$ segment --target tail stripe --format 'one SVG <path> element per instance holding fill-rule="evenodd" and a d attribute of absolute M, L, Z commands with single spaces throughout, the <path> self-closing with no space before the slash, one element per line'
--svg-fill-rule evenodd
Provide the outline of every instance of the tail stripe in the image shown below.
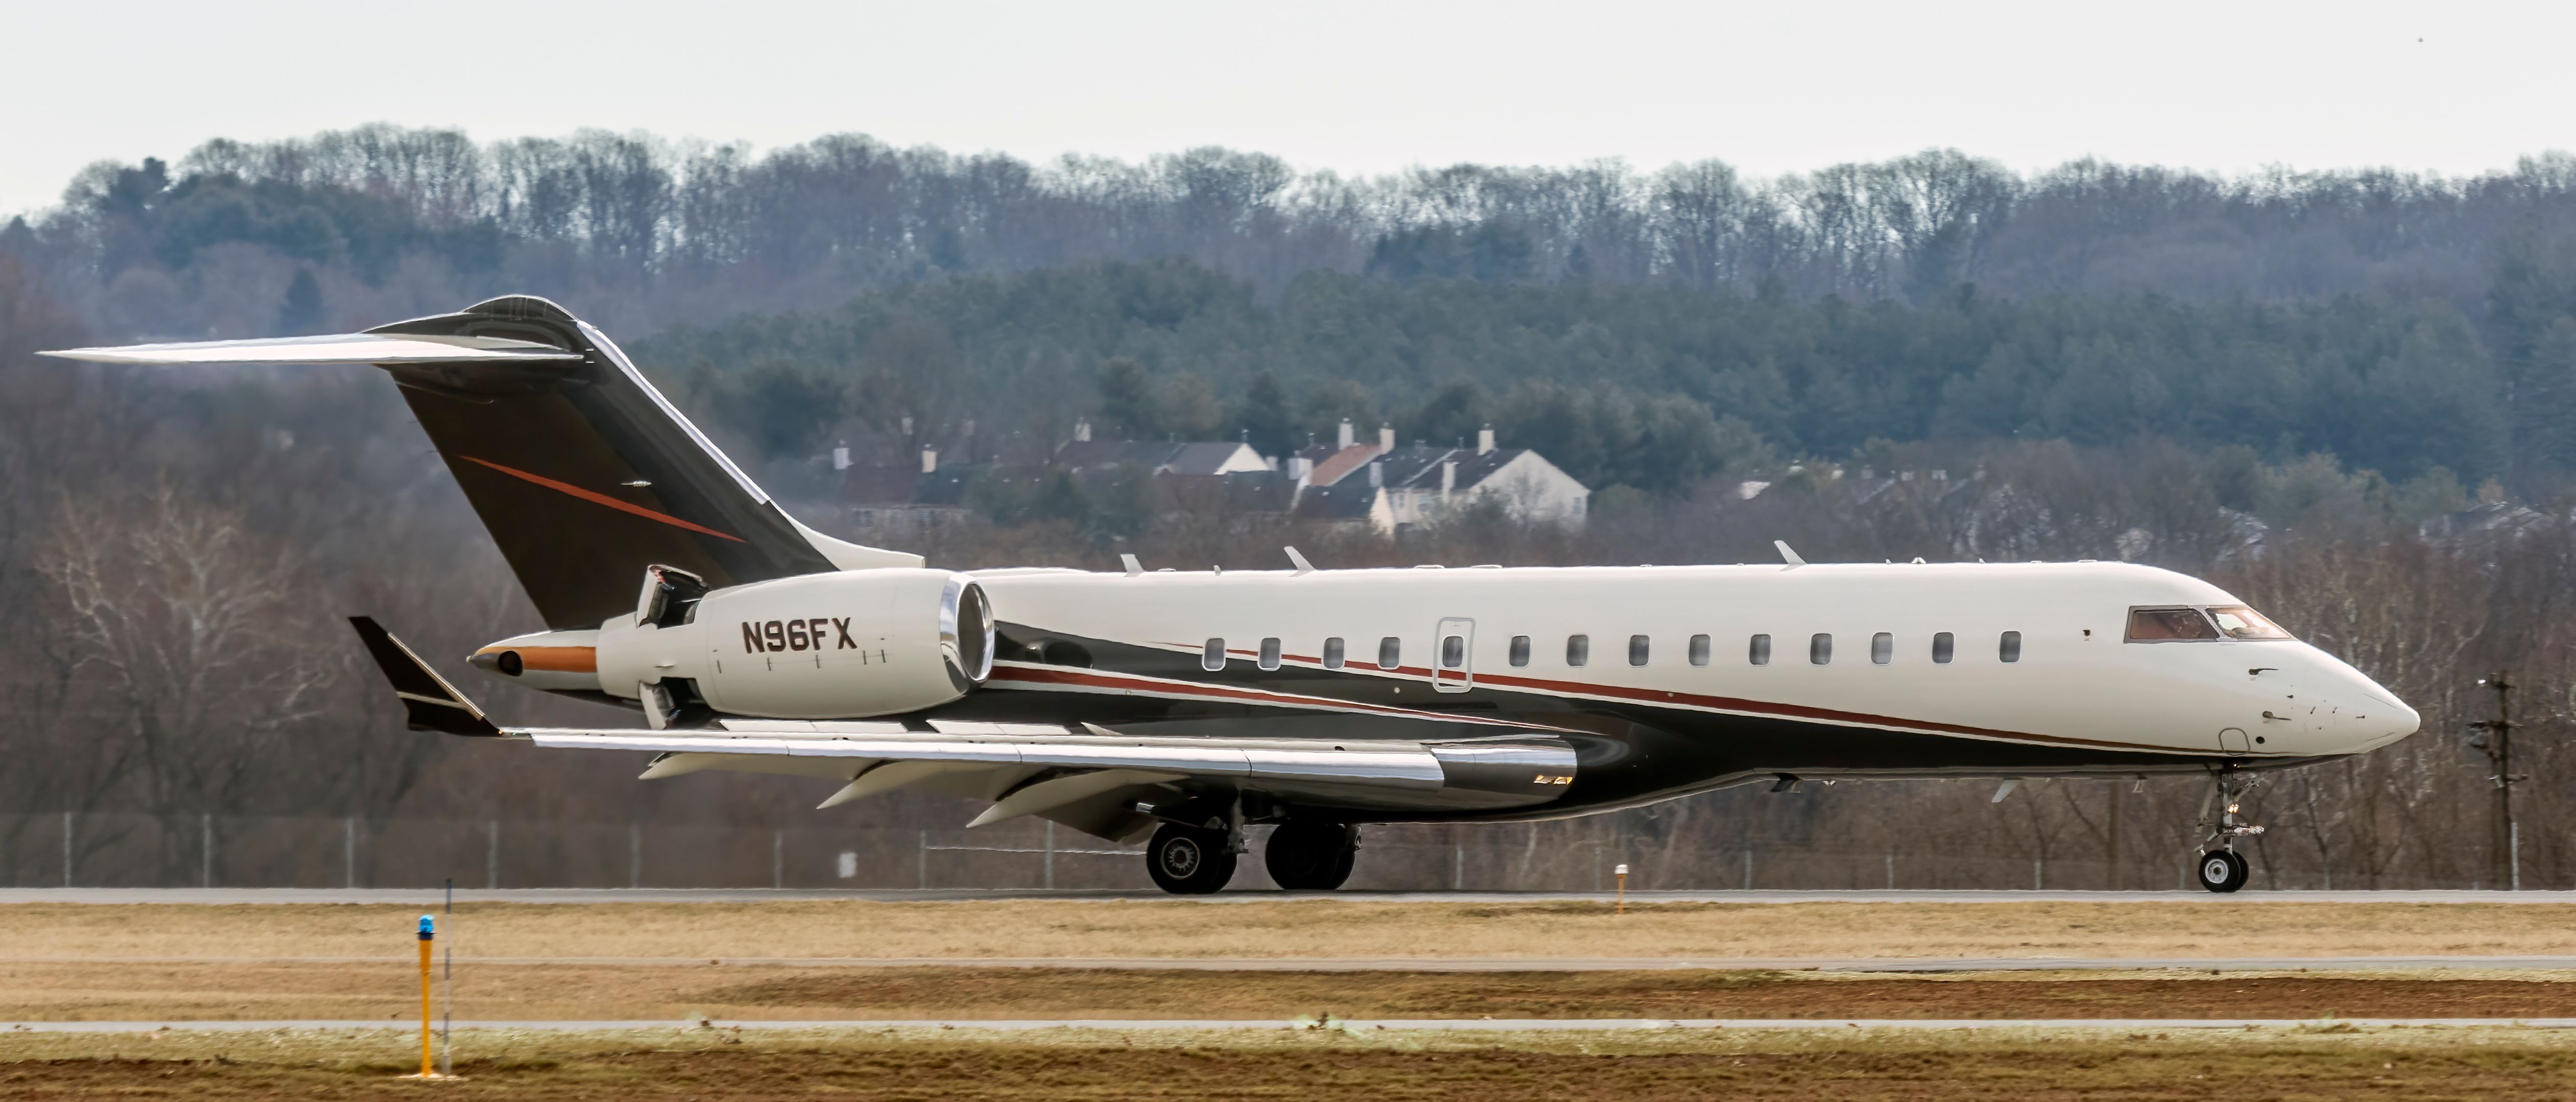
<path fill-rule="evenodd" d="M 740 543 L 748 542 L 739 537 L 562 482 L 472 456 L 459 456 L 470 462 L 587 501 L 684 529 Z"/>

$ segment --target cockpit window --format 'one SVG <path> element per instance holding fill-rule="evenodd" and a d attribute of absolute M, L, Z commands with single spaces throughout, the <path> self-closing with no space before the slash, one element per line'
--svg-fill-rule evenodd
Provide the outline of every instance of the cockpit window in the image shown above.
<path fill-rule="evenodd" d="M 2132 610 L 2126 639 L 2133 642 L 2212 640 L 2220 638 L 2217 630 L 2198 608 L 2144 608 Z"/>
<path fill-rule="evenodd" d="M 2291 639 L 2292 635 L 2256 611 L 2244 606 L 2216 606 L 2208 610 L 2222 632 L 2232 639 Z"/>

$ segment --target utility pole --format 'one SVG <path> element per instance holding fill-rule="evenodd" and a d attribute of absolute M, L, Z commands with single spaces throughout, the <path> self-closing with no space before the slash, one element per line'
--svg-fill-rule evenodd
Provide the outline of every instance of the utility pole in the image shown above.
<path fill-rule="evenodd" d="M 2518 829 L 2514 817 L 2512 798 L 2513 783 L 2527 779 L 2527 775 L 2512 773 L 2511 734 L 2518 724 L 2511 719 L 2510 694 L 2515 686 L 2508 671 L 2499 671 L 2478 682 L 2496 692 L 2496 718 L 2469 725 L 2483 733 L 2470 742 L 2488 756 L 2495 772 L 2489 778 L 2495 789 L 2495 810 L 2491 848 L 2495 861 L 2496 883 L 2519 891 Z"/>

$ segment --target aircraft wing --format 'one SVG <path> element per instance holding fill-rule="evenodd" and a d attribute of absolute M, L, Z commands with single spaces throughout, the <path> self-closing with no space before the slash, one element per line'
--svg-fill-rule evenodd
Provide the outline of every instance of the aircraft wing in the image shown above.
<path fill-rule="evenodd" d="M 523 739 L 541 748 L 640 751 L 656 755 L 641 777 L 654 780 L 708 769 L 808 776 L 842 782 L 821 808 L 907 787 L 990 802 L 970 827 L 1036 814 L 1104 838 L 1138 837 L 1158 819 L 1137 805 L 1168 809 L 1209 793 L 1253 792 L 1292 804 L 1390 813 L 1490 811 L 1541 805 L 1566 793 L 1577 771 L 1575 748 L 1552 733 L 1503 731 L 1487 737 L 1420 740 L 1275 738 L 1174 734 L 1130 735 L 1087 723 L 1046 724 L 913 720 L 814 721 L 728 718 L 703 728 L 601 729 L 498 726 L 373 621 L 355 617 L 362 638 L 405 704 L 413 729 Z"/>
<path fill-rule="evenodd" d="M 101 347 L 38 352 L 45 356 L 105 363 L 166 365 L 177 364 L 360 364 L 581 361 L 584 354 L 536 342 L 497 337 L 362 333 L 319 336 Z"/>

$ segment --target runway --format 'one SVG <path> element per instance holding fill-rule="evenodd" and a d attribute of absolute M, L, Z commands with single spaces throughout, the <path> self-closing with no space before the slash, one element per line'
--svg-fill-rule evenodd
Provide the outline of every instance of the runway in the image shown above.
<path fill-rule="evenodd" d="M 2037 957 L 2009 958 L 1716 957 L 1678 958 L 1018 957 L 760 957 L 478 956 L 462 953 L 456 960 L 474 966 L 711 967 L 880 970 L 925 968 L 1199 972 L 1370 972 L 1467 974 L 1552 972 L 1769 971 L 1919 974 L 2046 971 L 2339 972 L 2372 971 L 2576 971 L 2576 956 L 2374 956 L 2139 958 Z M 412 959 L 405 953 L 376 956 L 0 956 L 0 965 L 37 964 L 157 965 L 389 965 Z"/>
<path fill-rule="evenodd" d="M 1286 900 L 1341 900 L 1376 903 L 1506 904 L 1611 903 L 1620 897 L 1608 892 L 1333 892 L 1231 891 L 1209 896 L 1176 897 L 1149 890 L 893 889 L 503 889 L 457 888 L 455 902 L 546 904 L 821 902 L 1153 901 L 1177 904 L 1218 905 L 1280 902 Z M 2247 891 L 2226 895 L 2195 891 L 1886 891 L 1631 891 L 1624 897 L 1632 905 L 1669 904 L 1785 905 L 1811 903 L 1973 904 L 1978 903 L 2265 903 L 2576 904 L 2576 890 L 2516 891 L 2445 889 L 2401 891 Z M 74 888 L 0 888 L 0 904 L 358 904 L 424 906 L 448 900 L 442 888 Z"/>
<path fill-rule="evenodd" d="M 1891 1030 L 1924 1031 L 2022 1030 L 2285 1030 L 2417 1028 L 2576 1029 L 2576 1018 L 2068 1019 L 1477 1019 L 1225 1020 L 1165 1019 L 1037 1019 L 1015 1020 L 929 1019 L 779 1021 L 756 1020 L 640 1021 L 476 1021 L 451 1023 L 454 1030 L 574 1032 L 821 1031 L 858 1032 L 912 1030 L 1012 1033 L 1043 1030 L 1249 1032 L 1263 1031 L 1595 1032 L 1682 1030 Z M 374 1031 L 418 1032 L 421 1024 L 417 1020 L 332 1020 L 124 1022 L 25 1022 L 0 1025 L 0 1038 L 12 1033 L 147 1034 L 162 1032 Z"/>

